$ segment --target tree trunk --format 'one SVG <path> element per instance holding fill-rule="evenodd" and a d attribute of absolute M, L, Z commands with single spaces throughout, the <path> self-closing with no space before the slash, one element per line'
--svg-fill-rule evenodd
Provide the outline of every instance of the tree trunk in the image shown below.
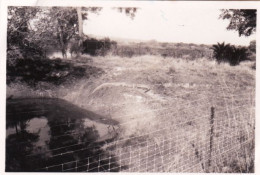
<path fill-rule="evenodd" d="M 67 58 L 66 51 L 67 51 L 66 48 L 64 41 L 63 30 L 62 26 L 59 26 L 58 29 L 59 41 L 60 45 L 63 58 L 67 59 L 65 58 Z"/>
<path fill-rule="evenodd" d="M 81 48 L 82 43 L 83 31 L 83 25 L 82 16 L 81 7 L 77 7 L 78 22 L 79 34 L 79 36 L 78 47 Z M 81 50 L 82 49 L 78 49 L 77 56 L 78 58 L 81 54 Z"/>

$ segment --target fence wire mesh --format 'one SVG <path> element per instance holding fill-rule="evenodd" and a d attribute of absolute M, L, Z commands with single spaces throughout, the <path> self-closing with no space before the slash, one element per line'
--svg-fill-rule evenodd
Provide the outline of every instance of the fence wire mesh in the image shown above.
<path fill-rule="evenodd" d="M 112 139 L 98 142 L 94 144 L 89 141 L 80 141 L 76 143 L 70 143 L 62 144 L 58 147 L 52 148 L 47 144 L 43 144 L 38 151 L 25 156 L 24 161 L 31 172 L 32 171 L 46 172 L 44 171 L 73 172 L 85 171 L 88 172 L 252 172 L 254 167 L 254 129 L 255 124 L 254 109 L 254 89 L 239 95 L 230 95 L 229 88 L 223 88 L 213 96 L 204 95 L 193 100 L 183 101 L 180 100 L 170 101 L 165 106 L 163 101 L 149 100 L 152 110 L 138 111 L 134 114 L 112 117 L 116 120 L 121 121 L 119 125 L 110 128 L 116 132 L 118 136 Z M 70 137 L 77 140 L 83 134 L 71 129 L 68 133 L 58 133 L 53 139 L 59 141 L 60 138 L 66 137 Z M 120 137 L 120 132 L 127 126 L 136 125 L 136 135 Z M 51 131 L 62 126 L 75 125 L 76 128 L 80 123 L 66 122 L 51 126 Z M 195 91 L 183 94 L 175 94 L 175 97 L 197 95 Z M 129 104 L 111 104 L 108 109 L 119 108 L 123 105 L 130 105 Z M 17 149 L 28 142 L 16 142 Z M 138 116 L 131 120 L 123 120 L 126 118 L 131 118 L 132 115 Z M 141 103 L 147 103 L 147 100 Z"/>

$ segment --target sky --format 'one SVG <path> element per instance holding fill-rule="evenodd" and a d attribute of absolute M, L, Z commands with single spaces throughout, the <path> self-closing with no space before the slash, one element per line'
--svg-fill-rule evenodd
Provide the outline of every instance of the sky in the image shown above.
<path fill-rule="evenodd" d="M 221 13 L 220 9 L 212 8 L 176 8 L 173 6 L 164 7 L 152 6 L 145 6 L 139 8 L 134 19 L 133 20 L 123 13 L 120 13 L 110 7 L 104 7 L 99 14 L 89 14 L 89 19 L 83 23 L 83 30 L 86 35 L 90 34 L 93 35 L 114 38 L 121 38 L 143 40 L 156 40 L 162 42 L 171 42 L 175 43 L 177 42 L 203 44 L 215 44 L 218 42 L 223 42 L 238 45 L 249 45 L 250 41 L 256 39 L 256 34 L 249 36 L 251 37 L 238 36 L 238 32 L 231 30 L 229 31 L 225 29 L 230 21 L 219 19 Z"/>

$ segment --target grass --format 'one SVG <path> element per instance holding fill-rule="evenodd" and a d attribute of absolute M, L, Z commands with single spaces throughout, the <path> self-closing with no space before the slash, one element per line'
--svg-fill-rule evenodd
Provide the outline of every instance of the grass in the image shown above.
<path fill-rule="evenodd" d="M 116 148 L 111 150 L 118 158 L 122 165 L 128 165 L 127 171 L 150 172 L 248 172 L 254 172 L 253 164 L 254 160 L 254 114 L 255 72 L 252 68 L 253 62 L 244 62 L 237 66 L 231 66 L 226 63 L 219 64 L 214 61 L 203 58 L 194 60 L 176 59 L 158 56 L 145 55 L 131 58 L 123 58 L 115 56 L 97 57 L 93 58 L 91 62 L 84 63 L 84 59 L 75 61 L 75 64 L 80 64 L 97 67 L 105 72 L 99 76 L 91 76 L 77 80 L 73 83 L 55 85 L 47 91 L 40 83 L 34 89 L 22 83 L 8 84 L 7 94 L 16 97 L 37 96 L 37 95 L 62 98 L 79 106 L 120 122 L 118 138 Z M 211 166 L 207 167 L 209 148 L 210 111 L 211 107 L 215 108 L 214 134 L 213 141 Z M 110 149 L 109 144 L 103 149 Z M 131 160 L 125 159 L 131 155 Z"/>

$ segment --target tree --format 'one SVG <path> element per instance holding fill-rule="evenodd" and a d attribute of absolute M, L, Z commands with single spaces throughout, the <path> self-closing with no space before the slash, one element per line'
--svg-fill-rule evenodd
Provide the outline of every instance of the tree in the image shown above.
<path fill-rule="evenodd" d="M 24 57 L 36 54 L 41 54 L 41 52 L 39 48 L 32 43 L 30 43 L 27 39 L 32 27 L 29 22 L 41 11 L 40 8 L 34 7 L 35 8 L 27 7 L 15 7 L 11 6 L 9 7 L 8 8 L 8 15 L 7 36 L 7 63 L 10 64 L 15 64 L 15 59 Z"/>
<path fill-rule="evenodd" d="M 33 50 L 40 50 L 43 52 L 38 54 L 39 56 L 46 55 L 46 51 L 52 48 L 59 48 L 62 53 L 64 58 L 68 57 L 66 54 L 69 41 L 73 38 L 75 38 L 80 41 L 79 39 L 82 38 L 83 25 L 83 20 L 87 19 L 88 12 L 93 12 L 95 13 L 101 10 L 103 8 L 95 7 L 79 8 L 65 7 L 51 7 L 53 8 L 45 7 L 9 7 L 8 12 L 8 51 L 13 49 L 12 55 L 16 54 L 15 58 L 19 53 L 16 53 L 18 48 L 22 55 L 27 56 L 29 55 L 24 53 L 24 51 Z"/>
<path fill-rule="evenodd" d="M 79 30 L 79 36 L 78 47 L 81 48 L 82 42 L 83 31 L 83 27 L 82 14 L 81 7 L 77 7 L 78 22 Z M 79 56 L 80 52 L 77 52 L 77 58 Z"/>
<path fill-rule="evenodd" d="M 23 39 L 25 38 L 29 31 L 31 27 L 30 26 L 30 20 L 33 19 L 40 10 L 39 8 L 21 7 L 16 7 L 10 6 L 12 7 L 8 7 L 8 21 L 7 32 L 8 48 L 9 48 L 14 45 L 23 45 Z"/>
<path fill-rule="evenodd" d="M 89 48 L 81 48 L 83 47 L 82 43 L 83 45 L 83 21 L 88 19 L 88 12 L 99 14 L 97 13 L 103 9 L 100 7 L 77 7 L 78 23 L 78 36 L 76 40 L 78 40 L 78 44 L 75 46 L 76 45 L 72 45 L 70 49 L 71 55 L 74 51 L 76 53 L 77 57 L 79 57 L 81 52 L 90 52 L 92 51 L 87 51 L 85 50 Z M 119 11 L 120 13 L 124 13 L 123 12 L 132 19 L 134 19 L 136 13 L 138 8 L 134 7 L 115 7 L 112 9 L 115 9 Z M 107 48 L 111 46 L 109 45 L 108 47 L 104 47 L 103 46 L 103 50 L 107 50 Z M 106 46 L 106 42 L 104 42 L 104 45 Z M 86 41 L 87 42 L 88 38 Z M 110 41 L 108 42 L 110 43 Z M 97 42 L 96 44 L 98 44 Z M 103 51 L 102 53 L 104 53 Z"/>
<path fill-rule="evenodd" d="M 100 7 L 33 7 L 9 7 L 8 12 L 8 50 L 13 50 L 10 55 L 14 58 L 18 57 L 19 55 L 28 56 L 28 53 L 23 52 L 30 50 L 33 54 L 29 57 L 46 57 L 46 53 L 49 49 L 53 48 L 57 48 L 61 50 L 63 57 L 66 59 L 69 42 L 73 39 L 77 41 L 77 45 L 78 49 L 77 56 L 81 53 L 82 42 L 83 36 L 83 22 L 88 19 L 88 13 L 97 13 L 103 9 Z M 126 15 L 130 15 L 131 19 L 133 19 L 138 8 L 133 8 L 129 7 L 125 8 L 119 7 L 119 11 L 122 12 L 124 11 Z M 18 46 L 18 50 L 22 52 L 22 53 L 16 51 Z"/>
<path fill-rule="evenodd" d="M 67 58 L 67 47 L 70 40 L 77 35 L 78 29 L 78 18 L 76 9 L 74 8 L 69 7 L 65 8 L 56 7 L 52 7 L 49 11 L 49 15 L 45 17 L 50 20 L 49 21 L 50 25 L 49 32 L 53 33 L 56 37 L 59 48 L 61 51 L 64 58 Z"/>
<path fill-rule="evenodd" d="M 51 31 L 57 36 L 59 47 L 60 48 L 64 58 L 68 57 L 67 56 L 67 53 L 68 45 L 71 39 L 73 38 L 78 41 L 78 45 L 76 45 L 80 48 L 81 47 L 83 35 L 83 20 L 87 20 L 88 18 L 88 12 L 97 13 L 103 8 L 97 7 L 78 7 L 74 8 L 72 7 L 64 8 L 58 7 L 54 7 L 52 8 L 51 8 L 49 16 L 50 16 L 50 23 L 52 23 L 52 27 L 56 25 L 56 29 L 52 30 Z M 80 52 L 79 53 L 78 51 L 77 56 L 79 56 Z"/>
<path fill-rule="evenodd" d="M 82 44 L 83 40 L 82 42 L 83 36 L 83 20 L 87 20 L 88 18 L 88 12 L 97 13 L 103 9 L 100 7 L 77 7 L 78 24 L 78 46 L 77 44 L 78 49 L 74 49 L 72 50 L 76 50 L 77 57 L 79 57 L 81 53 L 82 49 Z M 74 45 L 73 47 L 75 47 Z"/>
<path fill-rule="evenodd" d="M 218 63 L 222 62 L 223 60 L 224 62 L 227 56 L 227 50 L 230 49 L 230 45 L 228 43 L 226 46 L 225 42 L 222 43 L 217 43 L 217 45 L 213 45 L 212 47 L 213 51 L 213 57 L 215 57 L 217 59 Z"/>
<path fill-rule="evenodd" d="M 224 20 L 227 19 L 231 21 L 227 27 L 227 30 L 233 30 L 238 31 L 239 35 L 240 36 L 244 35 L 245 36 L 249 36 L 254 33 L 256 32 L 256 16 L 257 12 L 256 9 L 221 9 L 222 13 L 220 16 L 220 18 Z"/>

